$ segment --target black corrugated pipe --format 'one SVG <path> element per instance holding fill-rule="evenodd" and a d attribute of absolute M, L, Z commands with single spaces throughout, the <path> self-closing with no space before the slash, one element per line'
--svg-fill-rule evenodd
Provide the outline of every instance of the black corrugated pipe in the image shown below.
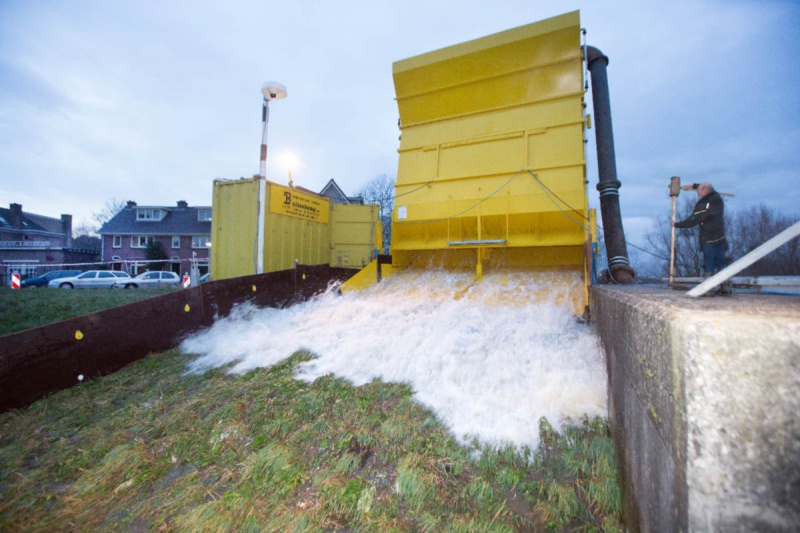
<path fill-rule="evenodd" d="M 609 269 L 615 281 L 622 284 L 633 283 L 634 271 L 629 265 L 626 245 L 619 204 L 619 188 L 621 184 L 617 177 L 607 72 L 608 58 L 598 48 L 586 46 L 586 58 L 591 77 L 599 178 L 597 186 L 600 196 L 600 204 Z"/>

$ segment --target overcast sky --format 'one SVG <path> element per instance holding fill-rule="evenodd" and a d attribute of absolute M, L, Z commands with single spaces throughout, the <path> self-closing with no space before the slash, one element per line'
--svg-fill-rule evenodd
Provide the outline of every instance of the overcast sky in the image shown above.
<path fill-rule="evenodd" d="M 763 202 L 795 217 L 800 213 L 800 2 L 775 0 L 611 1 L 403 1 L 283 2 L 224 0 L 111 2 L 99 0 L 42 1 L 0 0 L 0 204 L 21 203 L 26 211 L 49 216 L 72 213 L 77 227 L 110 200 L 135 200 L 141 205 L 171 205 L 180 198 L 194 205 L 210 205 L 212 179 L 249 177 L 258 172 L 263 81 L 283 82 L 290 96 L 270 106 L 268 179 L 287 182 L 286 155 L 293 154 L 294 183 L 317 191 L 332 177 L 350 195 L 378 174 L 396 175 L 398 136 L 392 62 L 578 9 L 590 43 L 610 57 L 609 77 L 622 210 L 627 238 L 638 244 L 655 214 L 670 212 L 669 176 L 681 175 L 683 182 L 710 181 L 719 189 L 737 194 L 726 204 L 734 210 Z M 595 144 L 592 130 L 587 150 L 590 203 L 597 207 Z"/>

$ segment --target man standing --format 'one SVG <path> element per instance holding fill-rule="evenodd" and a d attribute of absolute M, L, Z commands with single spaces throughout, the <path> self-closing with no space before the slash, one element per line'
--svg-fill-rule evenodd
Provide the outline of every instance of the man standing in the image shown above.
<path fill-rule="evenodd" d="M 704 277 L 708 277 L 718 272 L 725 267 L 724 252 L 725 247 L 724 206 L 721 196 L 716 192 L 709 182 L 681 186 L 682 190 L 696 190 L 699 199 L 695 206 L 691 215 L 683 221 L 676 222 L 670 221 L 670 225 L 679 228 L 689 228 L 700 224 L 700 242 L 703 255 L 703 271 Z M 725 283 L 718 291 L 722 294 L 730 294 L 729 283 Z"/>

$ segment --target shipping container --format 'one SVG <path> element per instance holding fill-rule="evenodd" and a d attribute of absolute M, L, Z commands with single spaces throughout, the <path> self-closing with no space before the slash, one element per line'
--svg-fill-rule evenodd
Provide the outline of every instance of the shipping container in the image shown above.
<path fill-rule="evenodd" d="M 212 222 L 211 275 L 213 279 L 223 279 L 253 274 L 293 269 L 296 263 L 304 265 L 326 265 L 345 268 L 361 269 L 370 262 L 381 238 L 381 225 L 378 219 L 379 205 L 334 205 L 330 198 L 297 188 L 280 185 L 258 177 L 249 179 L 229 180 L 215 180 L 213 186 Z"/>

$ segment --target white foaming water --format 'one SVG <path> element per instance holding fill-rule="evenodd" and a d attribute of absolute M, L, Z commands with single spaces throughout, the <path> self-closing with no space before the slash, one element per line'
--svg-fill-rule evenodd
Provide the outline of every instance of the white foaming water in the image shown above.
<path fill-rule="evenodd" d="M 329 294 L 287 309 L 259 309 L 245 304 L 207 330 L 186 339 L 181 346 L 183 351 L 201 355 L 190 367 L 195 371 L 235 362 L 232 373 L 275 364 L 304 348 L 318 357 L 299 366 L 296 377 L 309 381 L 330 373 L 346 379 L 358 386 L 380 377 L 384 381 L 410 383 L 416 399 L 434 411 L 462 444 L 474 438 L 487 445 L 538 446 L 538 418 L 545 417 L 557 430 L 565 420 L 606 415 L 606 374 L 602 349 L 589 328 L 576 322 L 571 307 L 550 303 L 572 290 L 580 290 L 580 279 L 562 274 L 523 275 L 510 273 L 489 274 L 474 286 L 470 274 L 402 272 L 367 290 L 340 296 Z M 542 291 L 546 289 L 548 301 L 542 301 Z"/>

